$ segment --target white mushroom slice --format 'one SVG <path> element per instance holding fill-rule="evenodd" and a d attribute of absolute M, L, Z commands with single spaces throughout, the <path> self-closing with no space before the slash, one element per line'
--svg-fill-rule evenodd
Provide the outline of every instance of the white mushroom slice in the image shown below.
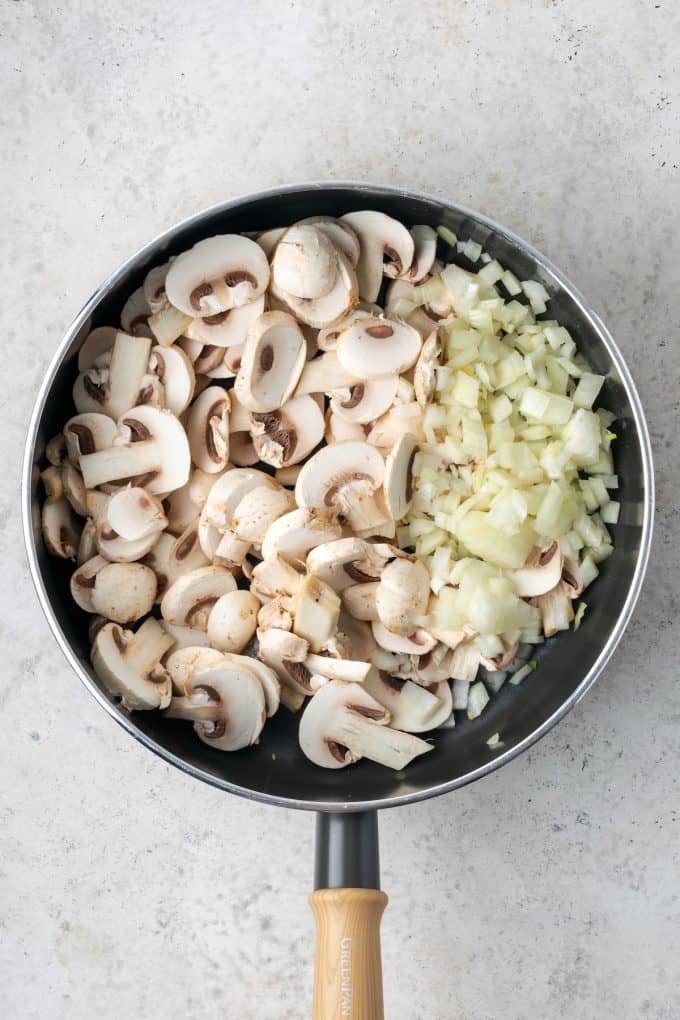
<path fill-rule="evenodd" d="M 254 412 L 251 416 L 251 433 L 254 447 L 260 460 L 277 468 L 298 463 L 308 456 L 321 441 L 324 434 L 324 417 L 315 399 L 310 395 L 294 397 L 279 409 L 269 412 Z"/>
<path fill-rule="evenodd" d="M 358 286 L 356 274 L 350 262 L 341 251 L 335 251 L 336 269 L 335 281 L 332 288 L 328 294 L 311 300 L 295 297 L 289 294 L 285 295 L 286 304 L 299 320 L 307 325 L 318 329 L 330 326 L 343 320 L 357 304 L 358 296 Z"/>
<path fill-rule="evenodd" d="M 343 589 L 342 594 L 342 604 L 346 611 L 356 619 L 373 623 L 379 620 L 376 604 L 376 597 L 378 589 L 378 581 L 371 581 L 352 585 Z"/>
<path fill-rule="evenodd" d="M 142 286 L 134 291 L 126 302 L 121 312 L 121 327 L 126 333 L 137 336 L 152 338 L 152 334 L 148 324 L 148 318 L 151 314 L 151 310 L 145 297 Z"/>
<path fill-rule="evenodd" d="M 220 386 L 209 386 L 196 398 L 189 411 L 186 429 L 193 463 L 207 473 L 217 473 L 223 471 L 229 458 L 229 434 L 230 400 L 229 393 Z"/>
<path fill-rule="evenodd" d="M 198 533 L 198 517 L 187 526 L 183 532 L 175 539 L 169 551 L 166 568 L 168 573 L 168 578 L 171 583 L 183 574 L 200 567 L 210 565 L 200 545 Z"/>
<path fill-rule="evenodd" d="M 183 651 L 189 648 L 194 649 L 197 647 L 210 648 L 210 642 L 207 633 L 194 628 L 175 625 L 163 620 L 158 621 L 162 627 L 175 641 L 174 650 L 171 656 L 168 657 L 165 664 L 169 671 L 169 662 L 176 651 Z"/>
<path fill-rule="evenodd" d="M 303 580 L 303 575 L 281 557 L 277 556 L 272 558 L 263 560 L 254 568 L 251 583 L 251 591 L 263 603 L 273 599 L 280 595 L 294 596 Z"/>
<path fill-rule="evenodd" d="M 553 541 L 547 549 L 542 550 L 538 547 L 533 549 L 522 568 L 509 571 L 508 575 L 512 581 L 517 595 L 523 598 L 541 596 L 552 590 L 559 583 L 562 576 L 563 564 L 563 558 L 558 541 Z"/>
<path fill-rule="evenodd" d="M 261 682 L 255 674 L 243 664 L 236 665 L 233 661 L 225 658 L 222 663 L 193 675 L 187 684 L 185 696 L 173 698 L 164 715 L 168 718 L 191 720 L 197 735 L 205 743 L 218 750 L 233 751 L 247 747 L 257 742 L 266 718 L 266 707 Z"/>
<path fill-rule="evenodd" d="M 79 566 L 83 564 L 97 555 L 97 528 L 92 520 L 87 520 L 84 525 L 81 533 L 76 560 Z"/>
<path fill-rule="evenodd" d="M 404 372 L 415 364 L 421 349 L 422 341 L 417 331 L 406 323 L 379 318 L 367 318 L 356 321 L 341 333 L 337 345 L 338 359 L 345 370 L 363 379 L 374 379 Z"/>
<path fill-rule="evenodd" d="M 293 602 L 291 596 L 279 595 L 260 606 L 257 618 L 258 629 L 265 631 L 271 628 L 275 628 L 287 631 L 292 631 L 293 618 L 292 609 Z"/>
<path fill-rule="evenodd" d="M 334 769 L 342 768 L 364 757 L 396 770 L 402 769 L 417 756 L 432 750 L 431 745 L 416 737 L 391 728 L 387 725 L 390 721 L 390 712 L 364 690 L 363 685 L 330 682 L 321 688 L 310 701 L 302 717 L 299 732 L 300 747 L 307 758 L 319 766 Z"/>
<path fill-rule="evenodd" d="M 564 557 L 562 571 L 562 582 L 566 586 L 568 595 L 572 599 L 578 598 L 582 594 L 584 587 L 583 578 L 579 564 L 577 560 L 570 557 Z M 66 484 L 64 478 L 64 490 L 67 497 Z"/>
<path fill-rule="evenodd" d="M 310 653 L 305 660 L 305 665 L 312 674 L 320 675 L 327 680 L 334 680 L 359 683 L 364 682 L 371 669 L 370 663 L 348 659 L 336 658 L 326 655 Z"/>
<path fill-rule="evenodd" d="M 277 291 L 285 295 L 307 300 L 317 299 L 328 294 L 334 284 L 336 272 L 336 251 L 334 245 L 322 231 L 311 225 L 295 224 L 284 233 L 275 248 L 271 264 L 272 281 Z"/>
<path fill-rule="evenodd" d="M 309 651 L 309 646 L 306 640 L 294 634 L 278 628 L 264 630 L 258 630 L 258 658 L 274 671 L 283 685 L 304 696 L 312 693 L 312 688 L 310 683 L 311 673 L 304 663 Z"/>
<path fill-rule="evenodd" d="M 270 525 L 262 541 L 261 549 L 263 560 L 278 555 L 295 566 L 303 566 L 310 550 L 341 537 L 343 529 L 330 510 L 299 508 L 281 516 Z"/>
<path fill-rule="evenodd" d="M 152 314 L 157 312 L 167 305 L 167 297 L 165 287 L 165 283 L 167 275 L 171 262 L 170 261 L 151 269 L 147 274 L 144 280 L 142 290 L 150 310 Z"/>
<path fill-rule="evenodd" d="M 268 486 L 260 486 L 252 489 L 244 495 L 234 510 L 230 523 L 230 527 L 239 539 L 257 545 L 261 544 L 270 525 L 294 506 L 294 497 L 290 491 L 272 484 Z"/>
<path fill-rule="evenodd" d="M 343 252 L 353 266 L 356 266 L 360 256 L 360 244 L 356 233 L 346 221 L 325 216 L 312 216 L 299 221 L 295 224 L 299 227 L 308 225 L 314 227 L 325 235 L 335 248 Z"/>
<path fill-rule="evenodd" d="M 338 322 L 328 327 L 319 329 L 317 336 L 317 345 L 319 349 L 325 352 L 335 351 L 337 346 L 338 339 L 342 331 L 354 322 L 366 318 L 372 317 L 374 313 L 358 307 L 352 310 L 348 315 Z M 380 315 L 380 310 L 376 313 Z"/>
<path fill-rule="evenodd" d="M 359 239 L 361 252 L 357 268 L 360 295 L 366 301 L 375 302 L 379 293 L 384 274 L 388 276 L 398 276 L 412 264 L 414 255 L 414 240 L 405 225 L 381 212 L 366 210 L 345 214 L 341 219 L 352 227 Z"/>
<path fill-rule="evenodd" d="M 383 568 L 375 597 L 375 602 L 379 619 L 386 628 L 392 632 L 407 637 L 415 631 L 421 619 L 427 612 L 430 588 L 430 577 L 428 569 L 421 560 L 412 561 L 404 558 L 398 558 L 391 561 Z"/>
<path fill-rule="evenodd" d="M 269 281 L 269 265 L 263 251 L 254 241 L 239 235 L 220 235 L 200 241 L 191 249 L 181 254 L 173 261 L 165 280 L 166 294 L 171 304 L 192 318 L 211 316 L 246 304 L 260 297 L 267 288 Z"/>
<path fill-rule="evenodd" d="M 139 619 L 147 614 L 152 608 L 156 593 L 156 576 L 150 568 L 140 563 L 115 563 L 108 563 L 96 571 L 94 588 L 91 594 L 91 604 L 94 612 L 118 623 L 124 624 Z"/>
<path fill-rule="evenodd" d="M 224 532 L 230 528 L 235 509 L 244 496 L 253 489 L 264 486 L 273 489 L 278 489 L 272 478 L 261 471 L 248 468 L 234 468 L 219 477 L 211 488 L 206 499 L 202 512 L 208 522 L 213 526 Z"/>
<path fill-rule="evenodd" d="M 66 441 L 63 432 L 60 432 L 48 441 L 45 447 L 45 456 L 49 464 L 56 467 L 60 467 L 66 455 Z"/>
<path fill-rule="evenodd" d="M 249 432 L 237 432 L 230 435 L 230 456 L 233 464 L 239 467 L 247 467 L 256 465 L 260 459 L 253 443 L 252 437 Z"/>
<path fill-rule="evenodd" d="M 193 396 L 195 385 L 195 375 L 193 366 L 190 359 L 182 349 L 174 345 L 166 348 L 158 346 L 152 348 L 149 360 L 149 370 L 155 374 L 163 385 L 165 396 L 165 406 L 179 417 L 189 405 Z"/>
<path fill-rule="evenodd" d="M 419 733 L 438 728 L 452 713 L 452 699 L 450 687 L 446 681 L 434 686 L 432 692 L 407 679 L 396 677 L 372 668 L 364 683 L 364 688 L 370 694 L 392 714 L 391 724 L 394 728 L 411 733 Z"/>
<path fill-rule="evenodd" d="M 424 342 L 438 326 L 440 317 L 436 317 L 426 307 L 422 306 L 415 309 L 408 317 L 408 324 L 418 332 Z"/>
<path fill-rule="evenodd" d="M 387 560 L 375 552 L 375 547 L 356 536 L 324 542 L 311 550 L 307 558 L 307 570 L 331 586 L 336 592 L 341 593 L 351 585 L 371 583 L 378 580 Z"/>
<path fill-rule="evenodd" d="M 317 393 L 330 393 L 336 390 L 351 387 L 359 383 L 360 379 L 345 370 L 340 363 L 335 351 L 328 351 L 322 355 L 305 364 L 296 391 L 296 396 Z"/>
<path fill-rule="evenodd" d="M 328 445 L 335 443 L 348 442 L 363 442 L 367 436 L 364 428 L 361 424 L 350 423 L 333 412 L 329 407 L 325 417 L 325 438 Z"/>
<path fill-rule="evenodd" d="M 161 408 L 166 407 L 166 395 L 165 388 L 156 374 L 148 373 L 143 376 L 141 386 L 135 402 L 137 405 L 146 404 Z"/>
<path fill-rule="evenodd" d="M 113 348 L 106 386 L 102 395 L 103 399 L 99 409 L 114 419 L 118 419 L 138 403 L 138 398 L 142 385 L 143 378 L 146 373 L 151 345 L 148 338 L 131 336 L 123 332 L 117 332 Z"/>
<path fill-rule="evenodd" d="M 530 600 L 540 610 L 542 627 L 545 637 L 549 638 L 559 631 L 569 629 L 569 625 L 574 617 L 574 613 L 570 591 L 570 587 L 561 580 L 556 587 L 544 594 Z"/>
<path fill-rule="evenodd" d="M 257 625 L 257 615 L 260 605 L 258 599 L 248 591 L 236 589 L 221 596 L 215 603 L 210 611 L 207 626 L 207 633 L 212 645 L 221 651 L 241 653 L 254 636 Z"/>
<path fill-rule="evenodd" d="M 403 520 L 410 509 L 413 499 L 413 484 L 412 471 L 414 459 L 418 448 L 418 443 L 413 435 L 407 433 L 397 441 L 385 460 L 385 475 L 383 485 L 383 490 L 387 508 L 392 518 L 396 521 Z"/>
<path fill-rule="evenodd" d="M 180 695 L 186 694 L 187 686 L 195 674 L 218 665 L 224 661 L 224 656 L 222 652 L 207 645 L 207 634 L 191 628 L 180 628 L 161 620 L 160 625 L 169 635 L 174 637 L 179 632 L 189 632 L 199 635 L 204 641 L 197 640 L 192 643 L 182 645 L 177 642 L 165 662 L 165 667 L 171 679 L 173 691 Z"/>
<path fill-rule="evenodd" d="M 117 426 L 108 415 L 97 413 L 84 413 L 70 418 L 64 427 L 64 436 L 68 458 L 73 464 L 77 464 L 81 454 L 90 453 L 112 446 L 118 434 Z"/>
<path fill-rule="evenodd" d="M 136 540 L 127 540 L 118 535 L 109 525 L 105 515 L 103 521 L 96 526 L 96 546 L 98 553 L 111 562 L 122 563 L 132 563 L 147 556 L 159 539 L 160 533 L 156 532 Z"/>
<path fill-rule="evenodd" d="M 159 661 L 172 645 L 174 640 L 171 636 L 165 633 L 155 619 L 149 618 L 135 632 L 124 630 L 115 623 L 107 623 L 101 627 L 95 637 L 92 650 L 92 663 L 97 675 L 109 694 L 120 698 L 123 707 L 129 710 L 148 710 L 166 707 L 170 702 L 172 691 L 170 677 Z"/>
<path fill-rule="evenodd" d="M 259 234 L 255 239 L 256 243 L 262 248 L 267 258 L 270 259 L 274 253 L 276 246 L 286 232 L 288 228 L 284 227 L 280 228 L 273 228 Z"/>
<path fill-rule="evenodd" d="M 424 440 L 423 423 L 423 410 L 418 403 L 413 402 L 409 404 L 396 404 L 374 424 L 367 437 L 368 442 L 379 448 L 393 448 L 395 443 L 403 436 L 407 434 L 413 435 L 419 443 Z"/>
<path fill-rule="evenodd" d="M 192 362 L 197 380 L 196 391 L 200 390 L 201 377 L 205 376 L 230 378 L 232 373 L 224 366 L 225 348 L 212 345 L 202 345 L 196 357 L 192 359 L 193 351 L 189 344 L 195 343 L 184 338 L 180 342 L 181 349 L 185 352 Z"/>
<path fill-rule="evenodd" d="M 97 365 L 100 358 L 112 349 L 116 338 L 117 330 L 112 327 L 97 327 L 88 334 L 79 350 L 77 363 L 78 371 L 82 372 Z"/>
<path fill-rule="evenodd" d="M 281 693 L 281 685 L 275 671 L 255 657 L 250 656 L 244 657 L 236 654 L 224 653 L 224 658 L 246 667 L 251 672 L 256 675 L 262 686 L 268 718 L 275 715 L 282 700 Z"/>
<path fill-rule="evenodd" d="M 188 485 L 189 487 L 189 495 L 192 501 L 197 507 L 202 508 L 206 502 L 209 492 L 220 476 L 211 473 L 205 472 L 199 468 L 195 468 L 191 473 Z"/>
<path fill-rule="evenodd" d="M 348 640 L 349 654 L 352 659 L 367 662 L 377 648 L 369 622 L 356 620 L 342 607 L 338 623 L 338 633 Z"/>
<path fill-rule="evenodd" d="M 382 484 L 384 473 L 384 461 L 379 452 L 366 442 L 344 442 L 322 448 L 304 464 L 297 481 L 295 491 L 296 500 L 299 506 L 329 508 L 344 516 L 353 529 L 368 528 L 384 520 L 384 514 L 375 502 L 374 493 Z"/>
<path fill-rule="evenodd" d="M 166 303 L 161 309 L 149 317 L 148 322 L 149 327 L 157 343 L 163 347 L 169 347 L 179 338 L 190 325 L 193 320 L 192 316 L 187 314 L 171 305 Z"/>
<path fill-rule="evenodd" d="M 240 368 L 245 343 L 241 343 L 230 348 L 224 349 L 224 354 L 222 360 L 216 367 L 204 370 L 204 374 L 209 378 L 231 379 L 235 378 Z M 203 349 L 214 351 L 221 348 L 209 347 Z M 198 365 L 201 359 L 198 359 L 196 363 Z"/>
<path fill-rule="evenodd" d="M 161 615 L 170 623 L 206 630 L 210 611 L 220 596 L 236 589 L 236 583 L 231 573 L 222 567 L 212 565 L 195 569 L 180 577 L 168 588 L 161 603 Z"/>
<path fill-rule="evenodd" d="M 280 484 L 286 487 L 294 488 L 300 469 L 300 465 L 287 465 L 276 470 L 274 474 L 275 480 Z"/>
<path fill-rule="evenodd" d="M 271 311 L 263 314 L 252 326 L 245 344 L 240 367 L 234 386 L 235 393 L 242 405 L 255 412 L 266 412 L 278 409 L 291 397 L 305 365 L 306 345 L 304 337 L 296 321 L 292 316 L 280 311 Z"/>
<path fill-rule="evenodd" d="M 57 499 L 45 502 L 42 509 L 42 532 L 46 547 L 51 554 L 63 559 L 76 560 L 82 527 L 69 502 L 63 495 Z"/>
<path fill-rule="evenodd" d="M 419 405 L 424 406 L 431 402 L 434 397 L 436 388 L 436 368 L 441 364 L 442 340 L 442 333 L 441 328 L 435 328 L 428 336 L 424 342 L 416 364 L 413 378 L 416 399 Z"/>
<path fill-rule="evenodd" d="M 419 628 L 412 634 L 408 636 L 400 635 L 390 631 L 378 620 L 371 623 L 374 638 L 378 645 L 387 650 L 399 653 L 405 653 L 411 655 L 421 655 L 431 650 L 437 643 L 437 639 L 427 630 Z"/>
<path fill-rule="evenodd" d="M 119 491 L 111 496 L 106 513 L 108 526 L 124 539 L 131 541 L 147 538 L 163 530 L 168 523 L 161 502 L 139 487 L 130 487 Z"/>
<path fill-rule="evenodd" d="M 359 382 L 348 388 L 334 391 L 331 397 L 330 407 L 332 412 L 348 422 L 362 424 L 371 422 L 383 415 L 393 404 L 397 392 L 398 376 L 392 375 L 377 379 L 370 379 L 365 382 Z"/>
<path fill-rule="evenodd" d="M 62 479 L 62 468 L 51 465 L 40 473 L 40 477 L 46 492 L 46 498 L 48 502 L 54 502 L 64 495 Z"/>
<path fill-rule="evenodd" d="M 230 350 L 244 344 L 249 330 L 254 323 L 265 311 L 265 297 L 263 295 L 248 304 L 204 318 L 196 318 L 185 330 L 185 336 L 206 346 Z"/>
<path fill-rule="evenodd" d="M 410 266 L 399 274 L 403 279 L 416 284 L 423 279 L 431 270 L 436 257 L 437 239 L 437 233 L 433 228 L 427 225 L 414 225 L 410 232 L 414 242 L 414 255 Z M 392 275 L 392 266 L 385 270 L 387 276 Z"/>
<path fill-rule="evenodd" d="M 96 580 L 96 575 L 109 562 L 103 557 L 95 555 L 78 566 L 71 576 L 70 583 L 70 593 L 75 603 L 84 611 L 90 613 L 96 613 L 92 601 Z"/>
<path fill-rule="evenodd" d="M 170 412 L 147 406 L 139 406 L 128 412 L 119 423 L 119 428 L 124 427 L 133 435 L 135 441 L 80 455 L 80 468 L 86 488 L 91 489 L 107 482 L 146 475 L 144 486 L 151 494 L 168 493 L 184 485 L 188 480 L 190 468 L 190 456 L 189 445 L 183 428 L 175 416 Z"/>
<path fill-rule="evenodd" d="M 293 610 L 293 632 L 307 641 L 314 652 L 318 650 L 335 634 L 341 605 L 339 597 L 331 587 L 312 574 L 303 578 L 294 597 Z"/>
<path fill-rule="evenodd" d="M 167 530 L 171 535 L 180 535 L 186 527 L 194 521 L 199 514 L 204 498 L 200 504 L 192 498 L 191 477 L 198 472 L 201 478 L 208 478 L 212 481 L 218 476 L 208 474 L 198 469 L 194 469 L 194 472 L 190 478 L 189 482 L 169 495 L 165 503 L 165 510 L 168 521 Z"/>

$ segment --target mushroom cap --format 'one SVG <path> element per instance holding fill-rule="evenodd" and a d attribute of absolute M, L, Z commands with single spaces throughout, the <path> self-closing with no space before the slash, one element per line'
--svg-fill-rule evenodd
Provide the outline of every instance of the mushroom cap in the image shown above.
<path fill-rule="evenodd" d="M 308 456 L 311 452 L 323 439 L 325 424 L 323 415 L 316 400 L 310 395 L 302 395 L 287 401 L 279 410 L 263 413 L 254 412 L 251 417 L 251 434 L 254 447 L 260 460 L 277 468 L 298 463 Z"/>
<path fill-rule="evenodd" d="M 376 598 L 378 587 L 378 581 L 370 581 L 353 584 L 344 588 L 342 592 L 342 599 L 345 610 L 356 619 L 373 623 L 379 619 L 376 604 Z"/>
<path fill-rule="evenodd" d="M 357 304 L 358 296 L 358 285 L 356 273 L 351 263 L 342 251 L 336 250 L 335 255 L 336 270 L 332 287 L 328 293 L 311 300 L 297 297 L 291 294 L 278 292 L 277 296 L 283 297 L 286 305 L 295 315 L 297 319 L 309 326 L 319 329 L 331 326 L 343 320 Z"/>
<path fill-rule="evenodd" d="M 238 538 L 244 541 L 260 545 L 270 524 L 294 507 L 294 497 L 290 491 L 273 483 L 272 484 L 253 488 L 244 494 L 234 510 L 230 526 Z"/>
<path fill-rule="evenodd" d="M 194 723 L 194 731 L 203 742 L 216 749 L 224 751 L 235 751 L 252 745 L 257 742 L 267 716 L 266 706 L 262 684 L 255 672 L 242 661 L 236 665 L 232 659 L 224 658 L 222 663 L 194 674 L 187 684 L 187 694 L 189 698 L 200 690 L 206 692 L 211 703 L 215 694 L 219 698 L 218 713 L 214 721 L 197 719 Z"/>
<path fill-rule="evenodd" d="M 185 336 L 206 346 L 229 349 L 242 345 L 246 340 L 248 331 L 254 322 L 265 310 L 265 298 L 264 294 L 247 304 L 206 318 L 197 318 L 185 329 Z"/>
<path fill-rule="evenodd" d="M 410 508 L 414 497 L 412 473 L 413 463 L 418 447 L 418 442 L 413 434 L 407 433 L 399 438 L 385 460 L 385 473 L 383 485 L 383 489 L 386 505 L 390 514 L 395 521 L 403 520 Z"/>
<path fill-rule="evenodd" d="M 417 331 L 406 323 L 379 318 L 367 318 L 356 321 L 341 333 L 337 345 L 337 352 L 340 362 L 345 370 L 362 379 L 373 379 L 396 374 L 400 374 L 415 364 L 421 349 L 421 338 Z"/>
<path fill-rule="evenodd" d="M 269 266 L 262 248 L 255 242 L 244 236 L 234 234 L 214 236 L 201 241 L 175 259 L 168 272 L 165 283 L 167 298 L 172 305 L 193 318 L 208 317 L 251 302 L 263 294 L 269 283 Z"/>
<path fill-rule="evenodd" d="M 221 596 L 212 607 L 208 620 L 207 631 L 211 644 L 221 652 L 241 653 L 254 636 L 257 625 L 257 616 L 260 606 L 258 599 L 249 591 L 236 589 Z"/>
<path fill-rule="evenodd" d="M 268 717 L 272 717 L 277 711 L 280 705 L 281 687 L 279 680 L 274 670 L 253 656 L 242 656 L 230 653 L 224 653 L 224 657 L 243 665 L 251 672 L 255 674 L 262 685 Z"/>
<path fill-rule="evenodd" d="M 78 353 L 77 365 L 79 373 L 95 366 L 101 357 L 112 349 L 115 341 L 117 330 L 113 327 L 98 327 L 91 331 L 85 339 Z"/>
<path fill-rule="evenodd" d="M 381 212 L 370 210 L 363 210 L 345 214 L 341 219 L 350 225 L 359 238 L 361 252 L 357 268 L 360 296 L 366 301 L 375 302 L 378 296 L 384 275 L 398 275 L 412 265 L 414 253 L 414 240 L 406 227 L 395 219 Z"/>
<path fill-rule="evenodd" d="M 186 429 L 192 460 L 197 467 L 209 474 L 215 474 L 225 469 L 229 455 L 229 433 L 230 399 L 229 393 L 219 385 L 206 387 L 194 401 L 188 413 Z"/>
<path fill-rule="evenodd" d="M 383 568 L 376 593 L 376 607 L 380 621 L 390 631 L 407 637 L 415 631 L 420 619 L 426 614 L 430 591 L 430 577 L 428 569 L 421 560 L 411 560 L 404 558 L 394 558 Z"/>
<path fill-rule="evenodd" d="M 355 713 L 381 724 L 387 724 L 390 719 L 390 713 L 358 684 L 349 684 L 333 681 L 320 688 L 309 702 L 301 718 L 299 730 L 299 741 L 302 751 L 309 760 L 322 767 L 333 769 L 343 768 L 359 759 L 340 742 L 341 718 L 345 713 Z"/>
<path fill-rule="evenodd" d="M 279 488 L 270 476 L 261 471 L 251 468 L 234 468 L 219 477 L 209 491 L 202 513 L 208 523 L 221 530 L 229 529 L 237 506 L 245 495 L 253 489 L 261 487 Z"/>
<path fill-rule="evenodd" d="M 94 586 L 91 596 L 91 604 L 94 612 L 118 623 L 125 624 L 139 619 L 151 611 L 155 598 L 157 583 L 155 573 L 147 566 L 138 562 L 125 563 L 113 562 L 101 567 L 96 573 Z"/>
<path fill-rule="evenodd" d="M 57 499 L 45 502 L 42 509 L 42 531 L 45 544 L 51 554 L 60 558 L 76 560 L 81 534 L 81 525 L 76 516 L 71 505 L 64 495 Z"/>
<path fill-rule="evenodd" d="M 335 247 L 323 231 L 309 224 L 295 224 L 284 233 L 276 246 L 272 260 L 272 279 L 277 289 L 287 295 L 306 300 L 310 300 L 322 297 L 328 294 L 334 283 L 336 272 Z"/>
<path fill-rule="evenodd" d="M 198 642 L 192 645 L 175 646 L 166 659 L 165 667 L 171 678 L 173 689 L 180 694 L 186 694 L 188 684 L 195 674 L 220 664 L 224 658 L 223 653 L 217 649 Z M 177 628 L 161 620 L 161 626 L 173 636 L 177 630 L 196 630 L 192 628 Z M 203 632 L 195 632 L 207 639 Z"/>
<path fill-rule="evenodd" d="M 107 524 L 123 539 L 130 541 L 148 538 L 163 530 L 168 523 L 161 502 L 149 494 L 142 487 L 129 487 L 118 491 L 111 496 L 106 511 Z"/>
<path fill-rule="evenodd" d="M 285 227 L 279 228 L 272 228 L 261 233 L 255 238 L 256 243 L 262 248 L 267 258 L 271 259 L 277 244 L 289 228 Z"/>
<path fill-rule="evenodd" d="M 192 626 L 206 631 L 210 611 L 220 596 L 236 589 L 236 583 L 232 574 L 222 566 L 210 565 L 194 569 L 180 577 L 168 588 L 161 602 L 161 614 L 169 623 Z"/>
<path fill-rule="evenodd" d="M 173 345 L 169 347 L 154 346 L 151 350 L 149 361 L 149 368 L 156 375 L 163 386 L 165 399 L 165 406 L 176 415 L 180 416 L 189 405 L 193 397 L 195 386 L 195 375 L 192 363 L 187 354 L 179 346 Z"/>
<path fill-rule="evenodd" d="M 335 248 L 341 251 L 349 260 L 352 266 L 356 266 L 360 255 L 360 244 L 356 233 L 350 225 L 343 220 L 325 216 L 311 216 L 297 222 L 297 226 L 312 226 L 325 235 Z"/>
<path fill-rule="evenodd" d="M 437 643 L 437 639 L 425 629 L 419 628 L 412 634 L 408 636 L 400 635 L 388 630 L 380 620 L 371 623 L 374 638 L 378 645 L 388 651 L 399 652 L 415 655 L 420 655 L 432 650 Z"/>
<path fill-rule="evenodd" d="M 163 632 L 157 620 L 150 618 L 139 627 L 136 633 L 123 629 L 114 622 L 105 623 L 98 631 L 94 638 L 91 657 L 93 666 L 101 682 L 111 695 L 121 698 L 123 706 L 130 710 L 164 708 L 169 704 L 172 692 L 170 676 L 159 664 L 160 658 L 172 645 L 173 639 Z"/>
<path fill-rule="evenodd" d="M 358 382 L 348 389 L 333 393 L 331 397 L 330 407 L 332 412 L 349 423 L 365 424 L 373 421 L 384 414 L 391 406 L 395 399 L 398 381 L 397 374 L 376 379 L 369 379 L 364 382 Z"/>
<path fill-rule="evenodd" d="M 299 506 L 326 508 L 336 507 L 345 491 L 348 496 L 358 488 L 372 492 L 382 484 L 384 473 L 384 462 L 380 453 L 367 442 L 343 442 L 323 447 L 304 464 L 296 481 L 295 496 Z"/>
<path fill-rule="evenodd" d="M 279 408 L 292 396 L 305 364 L 306 356 L 306 343 L 299 326 L 293 316 L 281 311 L 270 311 L 260 316 L 249 330 L 234 388 L 239 401 L 251 411 L 268 412 Z"/>
<path fill-rule="evenodd" d="M 414 254 L 410 266 L 399 274 L 403 279 L 416 284 L 431 272 L 436 256 L 437 242 L 437 233 L 431 226 L 418 224 L 412 227 L 410 232 L 414 242 Z M 389 266 L 384 272 L 390 277 L 393 273 L 393 266 Z"/>
<path fill-rule="evenodd" d="M 319 577 L 339 593 L 353 585 L 367 583 L 378 580 L 385 561 L 375 556 L 372 545 L 357 537 L 338 538 L 318 545 L 310 551 L 307 557 L 307 570 Z"/>
<path fill-rule="evenodd" d="M 278 555 L 295 566 L 303 566 L 309 552 L 316 547 L 340 538 L 342 534 L 342 527 L 330 510 L 302 507 L 290 511 L 271 523 L 262 541 L 261 549 L 263 560 Z"/>
<path fill-rule="evenodd" d="M 74 464 L 78 463 L 80 455 L 110 448 L 119 434 L 115 422 L 106 414 L 90 412 L 77 415 L 70 418 L 65 425 L 63 432 L 68 458 Z"/>

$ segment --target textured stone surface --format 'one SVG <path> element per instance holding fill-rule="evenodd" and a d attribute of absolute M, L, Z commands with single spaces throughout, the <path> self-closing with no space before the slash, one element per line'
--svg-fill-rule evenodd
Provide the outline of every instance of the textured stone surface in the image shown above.
<path fill-rule="evenodd" d="M 648 410 L 658 469 L 657 535 L 650 574 L 633 623 L 601 681 L 580 707 L 533 751 L 483 782 L 450 797 L 388 814 L 382 819 L 384 882 L 393 899 L 383 922 L 389 1020 L 489 1020 L 676 1018 L 680 1015 L 678 960 L 678 780 L 680 689 L 677 680 L 678 549 L 679 377 L 677 291 L 680 184 L 679 12 L 672 0 L 477 0 L 473 2 L 214 2 L 27 3 L 5 1 L 0 7 L 2 164 L 0 259 L 3 269 L 0 393 L 2 665 L 0 996 L 6 1020 L 218 1020 L 290 1020 L 308 1015 L 313 934 L 305 899 L 311 876 L 312 818 L 232 800 L 192 782 L 143 751 L 108 719 L 70 673 L 46 627 L 28 581 L 17 517 L 20 452 L 34 395 L 57 340 L 80 305 L 117 263 L 169 223 L 225 197 L 281 182 L 332 177 L 382 180 L 452 197 L 505 223 L 554 258 L 604 315 L 628 360 Z"/>

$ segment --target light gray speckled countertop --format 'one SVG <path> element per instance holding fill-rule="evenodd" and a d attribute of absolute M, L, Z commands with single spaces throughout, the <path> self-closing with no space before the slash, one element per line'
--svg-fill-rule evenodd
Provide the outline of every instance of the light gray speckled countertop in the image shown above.
<path fill-rule="evenodd" d="M 1 673 L 0 1012 L 5 1020 L 284 1020 L 308 1016 L 313 929 L 304 898 L 311 880 L 312 818 L 226 798 L 185 778 L 144 751 L 109 720 L 71 674 L 48 631 L 27 578 L 18 521 L 19 460 L 29 412 L 45 366 L 70 319 L 111 268 L 169 223 L 223 198 L 290 180 L 363 177 L 446 195 L 507 224 L 558 263 L 606 319 L 627 358 L 649 416 L 658 472 L 657 531 L 650 572 L 634 621 L 601 681 L 583 703 L 535 749 L 490 778 L 447 798 L 387 814 L 382 818 L 384 883 L 392 898 L 383 926 L 388 1020 L 591 1020 L 676 1020 L 680 1015 L 678 846 L 680 703 L 674 624 L 679 610 L 680 356 L 677 299 L 680 258 L 680 12 L 673 0 L 542 0 L 274 2 L 112 0 L 107 4 L 4 1 L 0 6 L 2 167 L 0 257 L 5 280 L 2 308 L 0 547 L 2 551 Z"/>

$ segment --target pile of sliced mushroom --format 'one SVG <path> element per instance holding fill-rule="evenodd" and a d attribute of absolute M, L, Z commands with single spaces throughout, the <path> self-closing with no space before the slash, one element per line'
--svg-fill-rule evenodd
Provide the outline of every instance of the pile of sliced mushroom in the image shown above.
<path fill-rule="evenodd" d="M 91 617 L 92 663 L 103 686 L 129 710 L 162 709 L 169 718 L 191 721 L 198 737 L 212 748 L 231 752 L 257 743 L 265 723 L 281 706 L 300 715 L 299 740 L 303 753 L 318 766 L 340 769 L 364 757 L 398 770 L 434 746 L 418 735 L 454 725 L 457 712 L 475 718 L 508 677 L 518 683 L 530 670 L 529 649 L 582 617 L 572 607 L 613 547 L 606 525 L 617 521 L 609 412 L 591 409 L 604 379 L 590 373 L 567 330 L 543 315 L 549 295 L 536 281 L 519 281 L 472 242 L 459 243 L 449 231 L 406 226 L 378 211 L 359 211 L 337 219 L 319 216 L 253 238 L 234 234 L 208 238 L 150 272 L 122 309 L 120 328 L 98 327 L 79 351 L 73 414 L 45 449 L 43 532 L 50 553 L 77 564 L 70 581 L 73 600 Z"/>

